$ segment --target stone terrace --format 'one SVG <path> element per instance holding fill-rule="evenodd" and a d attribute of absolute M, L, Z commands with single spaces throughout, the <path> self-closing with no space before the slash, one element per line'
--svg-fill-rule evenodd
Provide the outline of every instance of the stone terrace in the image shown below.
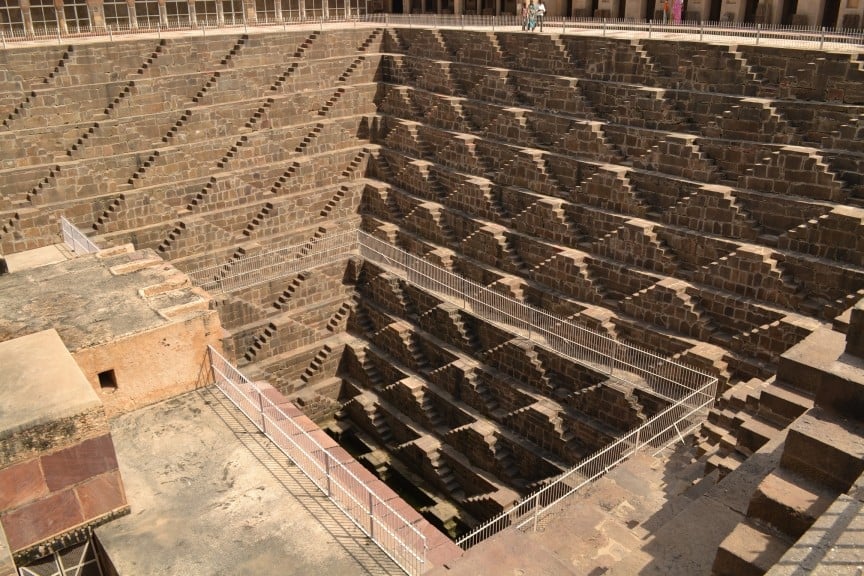
<path fill-rule="evenodd" d="M 128 243 L 155 250 L 184 272 L 216 265 L 228 275 L 242 257 L 358 227 L 523 302 L 533 304 L 614 337 L 652 348 L 721 378 L 723 397 L 696 439 L 705 471 L 726 475 L 796 420 L 798 413 L 773 406 L 770 419 L 747 396 L 777 387 L 783 355 L 825 329 L 847 330 L 850 307 L 864 295 L 863 66 L 854 56 L 778 48 L 509 32 L 359 28 L 348 30 L 221 35 L 3 51 L 5 96 L 0 101 L 0 254 L 53 244 L 61 213 L 106 246 Z M 662 401 L 562 360 L 391 276 L 387 271 L 346 255 L 346 261 L 220 295 L 216 304 L 228 332 L 224 347 L 251 378 L 268 380 L 319 422 L 337 414 L 334 434 L 359 438 L 366 460 L 382 474 L 404 474 L 435 502 L 456 504 L 455 514 L 431 503 L 425 512 L 453 533 L 495 514 L 546 479 L 663 408 Z M 795 389 L 792 404 L 808 405 L 816 391 Z"/>

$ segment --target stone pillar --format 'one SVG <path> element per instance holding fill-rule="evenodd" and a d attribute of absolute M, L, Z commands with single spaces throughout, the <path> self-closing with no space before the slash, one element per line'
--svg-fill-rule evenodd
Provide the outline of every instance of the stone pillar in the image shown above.
<path fill-rule="evenodd" d="M 502 0 L 495 0 L 495 15 L 500 17 L 502 5 Z"/>
<path fill-rule="evenodd" d="M 138 27 L 136 6 L 135 5 L 135 0 L 127 0 L 128 16 L 129 24 L 132 29 L 137 29 Z"/>
<path fill-rule="evenodd" d="M 20 0 L 20 7 L 22 14 L 22 19 L 24 28 L 27 34 L 34 35 L 34 30 L 33 25 L 32 16 L 30 8 L 30 0 Z"/>
<path fill-rule="evenodd" d="M 189 18 L 190 26 L 193 27 L 197 26 L 197 18 L 195 6 L 195 0 L 187 0 L 188 7 L 189 13 Z"/>
<path fill-rule="evenodd" d="M 102 0 L 87 0 L 88 13 L 91 27 L 100 28 L 105 28 L 105 20 Z"/>
<path fill-rule="evenodd" d="M 437 0 L 436 5 L 436 14 L 442 14 L 442 0 Z"/>
<path fill-rule="evenodd" d="M 163 26 L 168 27 L 168 21 L 167 8 L 164 0 L 158 0 L 158 6 L 160 22 Z"/>
<path fill-rule="evenodd" d="M 456 15 L 460 15 L 464 14 L 464 0 L 454 0 L 453 6 L 454 8 L 454 14 Z"/>
<path fill-rule="evenodd" d="M 57 21 L 59 29 L 64 34 L 68 32 L 68 28 L 63 7 L 63 0 L 54 0 L 54 4 Z"/>

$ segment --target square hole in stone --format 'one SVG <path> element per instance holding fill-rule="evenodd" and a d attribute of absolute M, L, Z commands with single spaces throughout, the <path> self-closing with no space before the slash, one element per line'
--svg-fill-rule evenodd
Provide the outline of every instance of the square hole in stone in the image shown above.
<path fill-rule="evenodd" d="M 99 373 L 98 376 L 100 387 L 103 391 L 115 391 L 117 388 L 117 383 L 115 373 L 113 369 L 105 371 Z"/>

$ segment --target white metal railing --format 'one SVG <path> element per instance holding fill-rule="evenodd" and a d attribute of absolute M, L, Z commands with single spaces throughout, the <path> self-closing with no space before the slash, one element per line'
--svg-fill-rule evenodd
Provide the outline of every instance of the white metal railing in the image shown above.
<path fill-rule="evenodd" d="M 372 490 L 347 465 L 356 462 L 352 459 L 348 462 L 341 461 L 322 445 L 297 422 L 277 405 L 214 349 L 208 345 L 210 363 L 215 384 L 235 406 L 289 458 L 352 522 L 409 575 L 420 575 L 424 570 L 428 545 L 427 538 L 418 528 Z"/>
<path fill-rule="evenodd" d="M 254 285 L 258 283 L 279 278 L 311 268 L 339 261 L 351 253 L 357 253 L 357 230 L 352 230 L 309 240 L 304 243 L 231 260 L 227 263 L 209 266 L 187 273 L 195 284 L 214 294 L 227 292 Z"/>
<path fill-rule="evenodd" d="M 649 387 L 656 393 L 673 402 L 690 396 L 693 391 L 700 389 L 715 378 L 697 370 L 633 345 L 625 343 L 530 305 L 521 302 L 447 270 L 362 231 L 358 231 L 360 255 L 395 272 L 409 282 L 447 297 L 450 302 L 482 318 L 513 329 L 517 334 L 572 360 L 619 380 L 641 387 Z"/>
<path fill-rule="evenodd" d="M 647 387 L 670 402 L 674 402 L 703 387 L 713 377 L 695 369 L 632 344 L 626 343 L 520 301 L 445 269 L 360 230 L 351 230 L 314 239 L 304 243 L 231 260 L 225 264 L 209 266 L 187 273 L 195 284 L 213 293 L 222 293 L 293 274 L 315 267 L 337 262 L 355 254 L 385 267 L 411 283 L 446 297 L 451 303 L 486 320 L 499 324 L 539 345 L 615 379 L 643 388 Z"/>
<path fill-rule="evenodd" d="M 522 499 L 510 509 L 491 519 L 458 540 L 457 544 L 465 550 L 502 530 L 512 527 L 519 529 L 532 525 L 536 528 L 537 522 L 543 515 L 570 495 L 600 478 L 644 447 L 650 446 L 657 451 L 684 435 L 704 420 L 713 404 L 718 380 L 714 379 L 653 417 L 642 425 L 621 437 L 616 441 L 585 458 L 577 465 L 547 485 Z"/>
<path fill-rule="evenodd" d="M 190 32 L 205 35 L 210 31 L 221 29 L 280 28 L 284 30 L 289 26 L 307 25 L 344 27 L 346 23 L 385 26 L 429 28 L 463 28 L 501 30 L 521 30 L 521 21 L 516 14 L 487 15 L 419 14 L 368 14 L 365 4 L 339 9 L 332 9 L 325 15 L 322 9 L 309 9 L 302 13 L 296 10 L 283 10 L 281 19 L 240 20 L 226 17 L 222 22 L 210 20 L 171 19 L 166 25 L 158 21 L 139 21 L 100 27 L 84 26 L 63 30 L 57 25 L 29 30 L 19 25 L 0 27 L 0 39 L 3 47 L 18 41 L 62 41 L 69 38 L 103 37 L 113 40 L 114 36 L 137 34 L 149 34 L 160 35 L 164 32 Z M 864 45 L 864 30 L 807 26 L 735 22 L 683 21 L 677 23 L 625 18 L 556 17 L 548 15 L 544 22 L 544 31 L 565 34 L 599 34 L 605 36 L 648 37 L 658 34 L 667 39 L 682 40 L 719 40 L 741 44 L 769 43 L 773 45 L 808 48 L 852 48 Z"/>
<path fill-rule="evenodd" d="M 351 251 L 401 277 L 409 283 L 438 294 L 465 310 L 581 364 L 604 373 L 609 377 L 643 388 L 647 387 L 670 403 L 668 407 L 614 442 L 584 459 L 576 466 L 462 538 L 456 543 L 466 549 L 503 529 L 513 526 L 521 528 L 538 519 L 563 499 L 602 476 L 646 445 L 659 450 L 684 435 L 704 420 L 714 403 L 718 379 L 688 366 L 610 337 L 516 300 L 449 271 L 360 230 L 354 230 L 336 235 L 331 243 L 310 243 L 248 257 L 234 264 L 245 270 L 258 262 L 272 263 L 267 268 L 273 272 L 289 269 L 294 272 L 349 256 Z M 258 396 L 246 401 L 252 406 L 263 401 L 259 391 Z M 291 266 L 280 266 L 274 262 L 287 256 Z M 322 249 L 321 256 L 314 253 L 316 246 Z M 260 281 L 274 279 L 266 274 Z M 350 251 L 338 253 L 342 247 Z"/>
<path fill-rule="evenodd" d="M 93 243 L 88 237 L 63 216 L 60 219 L 62 236 L 65 244 L 76 254 L 86 254 L 99 252 L 100 248 Z"/>

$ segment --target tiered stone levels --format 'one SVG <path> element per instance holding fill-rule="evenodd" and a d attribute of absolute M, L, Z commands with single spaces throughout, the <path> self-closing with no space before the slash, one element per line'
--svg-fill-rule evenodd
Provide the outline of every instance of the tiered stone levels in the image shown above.
<path fill-rule="evenodd" d="M 488 287 L 620 339 L 632 341 L 715 374 L 730 387 L 700 439 L 711 469 L 729 472 L 770 434 L 762 414 L 748 418 L 742 388 L 772 385 L 783 355 L 829 323 L 845 326 L 844 312 L 864 294 L 864 159 L 861 146 L 864 68 L 849 54 L 657 40 L 625 40 L 573 35 L 362 27 L 338 31 L 290 31 L 4 50 L 0 84 L 9 88 L 0 101 L 0 254 L 54 243 L 59 213 L 93 234 L 102 247 L 128 242 L 155 250 L 183 271 L 213 266 L 215 278 L 237 273 L 243 257 L 286 245 L 296 245 L 357 226 Z M 356 258 L 218 296 L 217 307 L 230 334 L 225 347 L 251 377 L 268 380 L 318 419 L 342 409 L 374 444 L 390 448 L 437 491 L 461 505 L 466 524 L 496 513 L 519 495 L 662 408 L 657 400 L 552 356 Z M 770 426 L 780 431 L 794 419 L 779 392 Z"/>
<path fill-rule="evenodd" d="M 512 502 L 669 406 L 665 400 L 562 358 L 414 286 L 367 262 L 358 279 L 358 301 L 349 314 L 348 329 L 356 338 L 347 341 L 338 375 L 344 382 L 342 417 L 359 427 L 371 447 L 387 449 L 394 466 L 413 469 L 430 493 L 447 498 L 459 508 L 458 523 L 468 527 L 506 509 Z"/>
<path fill-rule="evenodd" d="M 576 36 L 388 29 L 381 111 L 388 114 L 372 170 L 386 184 L 367 189 L 363 224 L 423 253 L 448 253 L 445 265 L 463 273 L 477 266 L 491 270 L 481 276 L 488 285 L 506 277 L 526 301 L 548 303 L 555 293 L 560 308 L 591 326 L 600 307 L 605 329 L 614 336 L 633 339 L 694 362 L 732 382 L 772 376 L 780 354 L 850 306 L 861 295 L 862 190 L 857 172 L 861 161 L 854 128 L 864 107 L 864 95 L 855 83 L 864 76 L 858 62 L 847 54 L 825 55 L 763 47 L 741 47 L 652 40 L 615 40 Z M 825 78 L 793 73 L 796 68 L 821 70 Z M 828 102 L 830 115 L 820 114 L 820 105 Z"/>

